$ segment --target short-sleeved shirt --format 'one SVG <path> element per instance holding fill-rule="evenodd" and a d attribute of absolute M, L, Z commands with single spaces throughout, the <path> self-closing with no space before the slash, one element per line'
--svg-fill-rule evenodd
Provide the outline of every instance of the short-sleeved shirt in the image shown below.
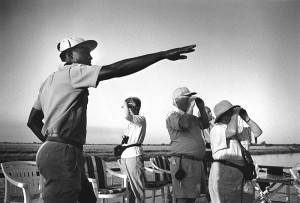
<path fill-rule="evenodd" d="M 91 66 L 75 63 L 74 64 L 61 66 L 58 70 L 49 76 L 47 78 L 42 84 L 40 88 L 38 97 L 33 107 L 34 108 L 43 112 L 44 116 L 44 125 L 42 131 L 43 134 L 50 137 L 52 136 L 56 136 L 69 139 L 80 144 L 85 144 L 86 140 L 86 112 L 89 92 L 88 91 L 88 87 L 97 87 L 97 79 L 102 66 Z"/>
<path fill-rule="evenodd" d="M 226 131 L 227 125 L 225 124 L 216 124 L 212 129 L 210 133 L 211 143 L 212 155 L 214 159 L 221 159 L 230 160 L 234 162 L 240 163 L 242 164 L 243 163 L 243 159 L 240 146 L 237 140 L 233 138 L 226 138 Z M 251 129 L 249 128 L 245 128 L 241 126 L 239 126 L 237 135 L 239 139 L 240 139 L 242 144 L 246 146 L 251 140 Z"/>
<path fill-rule="evenodd" d="M 132 122 L 128 125 L 128 129 L 126 130 L 125 135 L 129 137 L 127 144 L 124 145 L 129 145 L 137 143 L 138 144 L 142 144 L 144 140 L 146 133 L 146 120 L 144 116 L 138 115 L 132 115 Z M 142 155 L 143 154 L 143 150 L 142 147 L 134 146 L 135 147 L 130 147 L 128 148 L 122 153 L 121 158 L 128 158 Z"/>
<path fill-rule="evenodd" d="M 191 119 L 193 123 L 190 124 L 191 127 L 187 130 L 182 130 L 179 125 L 179 120 L 184 113 L 180 110 L 175 108 L 174 110 L 167 115 L 166 122 L 166 126 L 170 136 L 171 142 L 171 153 L 174 154 L 181 154 L 190 155 L 200 159 L 203 159 L 205 155 L 206 150 L 205 147 L 205 142 L 203 137 L 201 128 L 197 122 L 199 122 L 197 117 L 193 115 L 189 115 L 195 119 Z"/>

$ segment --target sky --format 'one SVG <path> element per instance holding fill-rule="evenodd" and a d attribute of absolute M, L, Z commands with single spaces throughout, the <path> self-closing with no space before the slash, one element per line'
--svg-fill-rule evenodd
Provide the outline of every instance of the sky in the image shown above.
<path fill-rule="evenodd" d="M 56 71 L 61 62 L 56 46 L 63 39 L 71 36 L 96 40 L 99 46 L 91 53 L 94 65 L 107 65 L 124 59 L 184 46 L 196 44 L 195 52 L 188 54 L 187 60 L 173 61 L 163 60 L 133 75 L 100 82 L 98 88 L 90 88 L 88 109 L 87 144 L 120 144 L 122 135 L 129 123 L 125 120 L 121 105 L 128 96 L 138 96 L 142 102 L 141 114 L 147 118 L 147 133 L 144 143 L 149 144 L 170 143 L 170 138 L 166 129 L 166 116 L 172 109 L 172 92 L 179 87 L 188 87 L 190 91 L 197 91 L 197 96 L 203 99 L 206 105 L 212 109 L 220 100 L 227 100 L 246 109 L 250 117 L 262 128 L 263 133 L 257 141 L 275 144 L 300 144 L 299 126 L 297 121 L 300 103 L 300 1 L 290 0 L 125 0 L 0 0 L 0 47 L 0 70 L 0 91 L 2 95 L 0 101 L 0 142 L 40 142 L 26 125 L 30 111 L 37 97 L 40 86 L 47 76 Z"/>

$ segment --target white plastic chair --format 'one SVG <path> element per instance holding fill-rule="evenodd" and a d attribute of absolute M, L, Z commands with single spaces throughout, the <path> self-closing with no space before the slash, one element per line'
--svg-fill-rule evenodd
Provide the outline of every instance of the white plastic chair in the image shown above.
<path fill-rule="evenodd" d="M 5 162 L 1 164 L 2 171 L 5 177 L 5 191 L 4 202 L 10 202 L 13 198 L 14 202 L 32 203 L 33 202 L 42 202 L 42 194 L 44 187 L 44 178 L 40 174 L 36 165 L 36 162 L 32 161 L 12 161 L 10 162 Z"/>

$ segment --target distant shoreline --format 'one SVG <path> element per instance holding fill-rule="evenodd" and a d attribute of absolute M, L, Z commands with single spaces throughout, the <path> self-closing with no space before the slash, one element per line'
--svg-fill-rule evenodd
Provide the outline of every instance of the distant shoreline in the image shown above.
<path fill-rule="evenodd" d="M 0 142 L 0 162 L 14 159 L 17 160 L 19 159 L 24 160 L 34 160 L 36 152 L 42 143 L 28 143 L 6 142 Z M 279 154 L 300 153 L 300 144 L 252 144 L 250 147 L 250 154 L 254 155 Z M 118 159 L 113 155 L 113 148 L 118 144 L 85 144 L 83 148 L 85 153 L 96 155 L 102 157 L 106 161 L 114 161 Z M 143 148 L 145 160 L 148 160 L 150 157 L 160 155 L 166 156 L 170 156 L 170 144 L 143 144 Z M 207 155 L 211 157 L 211 151 L 207 149 Z"/>

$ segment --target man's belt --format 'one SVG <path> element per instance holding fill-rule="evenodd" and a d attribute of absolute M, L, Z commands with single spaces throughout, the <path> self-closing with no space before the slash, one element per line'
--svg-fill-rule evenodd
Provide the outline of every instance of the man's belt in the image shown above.
<path fill-rule="evenodd" d="M 57 137 L 47 137 L 46 141 L 51 141 L 60 143 L 69 144 L 77 148 L 81 151 L 83 151 L 83 145 L 71 140 L 65 138 Z"/>
<path fill-rule="evenodd" d="M 201 159 L 191 155 L 181 154 L 171 154 L 171 156 L 178 157 L 180 157 L 192 160 L 201 161 L 203 160 Z"/>

